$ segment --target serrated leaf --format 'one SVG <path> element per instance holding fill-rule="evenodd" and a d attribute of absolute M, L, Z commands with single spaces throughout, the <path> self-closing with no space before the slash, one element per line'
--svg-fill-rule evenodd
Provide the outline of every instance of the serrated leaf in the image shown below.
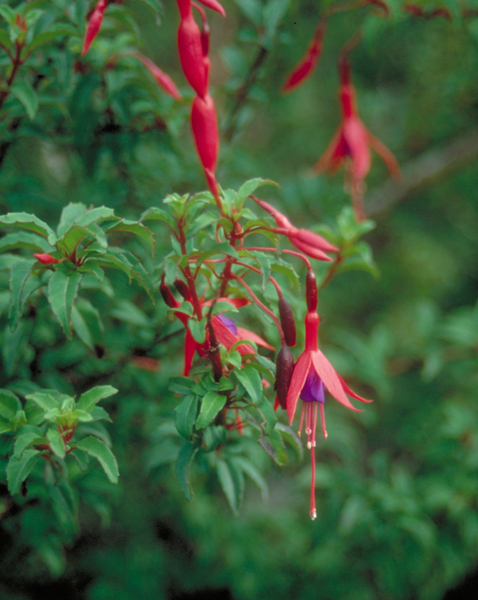
<path fill-rule="evenodd" d="M 296 432 L 290 427 L 279 422 L 278 422 L 275 427 L 281 433 L 283 438 L 295 451 L 299 460 L 302 460 L 303 456 L 303 446 L 301 441 L 299 437 Z"/>
<path fill-rule="evenodd" d="M 297 273 L 293 267 L 289 264 L 281 259 L 275 259 L 271 264 L 272 270 L 282 273 L 295 288 L 300 292 L 300 279 Z"/>
<path fill-rule="evenodd" d="M 71 255 L 80 242 L 85 239 L 90 237 L 99 242 L 97 237 L 97 233 L 90 228 L 76 225 L 73 225 L 63 236 L 58 239 L 57 244 L 58 248 L 62 250 L 66 255 Z M 100 235 L 104 234 L 101 230 Z"/>
<path fill-rule="evenodd" d="M 166 211 L 162 209 L 156 207 L 152 207 L 143 213 L 141 217 L 140 221 L 148 221 L 155 220 L 164 222 L 169 225 L 171 229 L 176 230 L 176 224 L 172 216 Z"/>
<path fill-rule="evenodd" d="M 75 449 L 69 453 L 69 456 L 72 456 L 75 460 L 80 470 L 80 471 L 84 471 L 88 468 L 89 462 L 89 458 L 87 453 L 82 451 L 78 450 Z"/>
<path fill-rule="evenodd" d="M 82 450 L 99 461 L 109 480 L 113 483 L 117 483 L 119 475 L 117 462 L 115 457 L 111 451 L 102 440 L 95 437 L 89 436 L 79 441 L 76 445 L 78 449 Z"/>
<path fill-rule="evenodd" d="M 184 495 L 188 501 L 191 501 L 193 495 L 189 479 L 189 472 L 192 461 L 197 450 L 192 444 L 186 443 L 181 448 L 175 464 L 175 472 L 176 476 Z"/>
<path fill-rule="evenodd" d="M 187 395 L 184 399 L 175 409 L 175 417 L 176 427 L 180 435 L 186 439 L 191 440 L 192 435 L 197 416 L 198 404 L 198 397 L 195 395 Z"/>
<path fill-rule="evenodd" d="M 73 329 L 79 338 L 86 346 L 92 350 L 94 349 L 94 344 L 93 339 L 86 323 L 75 304 L 73 304 L 71 312 L 71 320 Z"/>
<path fill-rule="evenodd" d="M 154 237 L 151 231 L 145 226 L 135 221 L 122 220 L 107 229 L 106 232 L 107 234 L 115 232 L 120 231 L 131 233 L 139 237 L 144 240 L 151 249 L 154 257 L 155 244 Z"/>
<path fill-rule="evenodd" d="M 41 408 L 45 411 L 51 411 L 60 408 L 60 401 L 49 393 L 41 392 L 36 392 L 25 396 L 26 399 L 34 402 Z"/>
<path fill-rule="evenodd" d="M 60 221 L 57 231 L 57 234 L 59 238 L 65 234 L 74 224 L 76 220 L 87 211 L 86 205 L 82 203 L 71 203 L 64 207 L 61 214 Z"/>
<path fill-rule="evenodd" d="M 62 459 L 65 457 L 65 446 L 64 441 L 58 429 L 49 429 L 46 434 L 49 441 L 50 447 L 53 453 L 57 456 Z"/>
<path fill-rule="evenodd" d="M 10 274 L 10 282 L 11 302 L 9 314 L 9 320 L 10 328 L 14 331 L 22 314 L 23 302 L 23 297 L 25 285 L 30 276 L 36 261 L 32 260 L 27 260 L 25 261 L 19 261 L 13 265 Z"/>
<path fill-rule="evenodd" d="M 20 321 L 13 333 L 8 325 L 4 331 L 1 349 L 3 360 L 3 365 L 8 376 L 13 374 L 16 365 L 28 342 L 33 323 Z"/>
<path fill-rule="evenodd" d="M 17 233 L 11 233 L 6 235 L 0 239 L 0 252 L 20 248 L 25 248 L 39 252 L 50 253 L 56 250 L 42 237 L 34 234 L 23 232 L 19 232 Z"/>
<path fill-rule="evenodd" d="M 211 423 L 219 412 L 225 405 L 227 398 L 225 395 L 221 395 L 213 391 L 209 391 L 202 399 L 198 418 L 196 422 L 196 429 L 202 429 Z"/>
<path fill-rule="evenodd" d="M 71 308 L 76 297 L 80 282 L 83 276 L 81 273 L 56 270 L 49 279 L 48 284 L 48 298 L 50 305 L 64 332 L 67 339 L 72 340 L 71 325 Z"/>
<path fill-rule="evenodd" d="M 260 375 L 254 367 L 249 365 L 240 370 L 236 370 L 235 374 L 240 383 L 244 386 L 250 398 L 254 404 L 259 404 L 262 400 L 262 384 Z"/>
<path fill-rule="evenodd" d="M 41 455 L 40 451 L 32 449 L 26 449 L 21 458 L 18 459 L 14 456 L 11 457 L 6 468 L 9 492 L 13 495 L 17 494 L 20 490 L 21 485 L 31 472 Z"/>
<path fill-rule="evenodd" d="M 9 213 L 6 215 L 0 216 L 0 224 L 7 225 L 15 227 L 19 227 L 33 231 L 49 239 L 49 243 L 53 245 L 55 242 L 50 241 L 51 236 L 56 242 L 56 236 L 51 228 L 45 223 L 34 215 L 23 212 L 19 213 Z"/>
<path fill-rule="evenodd" d="M 43 433 L 39 428 L 26 426 L 18 432 L 18 436 L 15 441 L 14 448 L 14 454 L 15 458 L 20 459 L 26 449 L 33 441 L 37 440 L 41 440 L 43 437 Z M 26 431 L 22 430 L 26 429 Z"/>
<path fill-rule="evenodd" d="M 78 336 L 91 350 L 96 351 L 99 346 L 102 347 L 104 342 L 103 338 L 104 328 L 99 311 L 88 301 L 80 297 L 73 306 L 72 311 L 72 321 L 73 327 Z"/>
<path fill-rule="evenodd" d="M 30 120 L 34 119 L 38 109 L 38 96 L 34 89 L 24 80 L 15 82 L 10 88 L 11 93 L 24 107 Z"/>
<path fill-rule="evenodd" d="M 14 417 L 17 412 L 22 409 L 21 403 L 17 396 L 12 392 L 8 390 L 0 389 L 0 416 L 8 420 Z"/>
<path fill-rule="evenodd" d="M 108 385 L 103 386 L 98 386 L 91 389 L 81 395 L 76 405 L 77 410 L 82 410 L 90 412 L 93 407 L 102 399 L 109 397 L 117 393 L 118 391 L 117 389 Z"/>
<path fill-rule="evenodd" d="M 235 257 L 233 258 L 238 258 L 237 251 L 229 243 L 225 242 L 221 242 L 215 244 L 207 250 L 202 251 L 199 257 L 197 262 L 197 266 L 201 265 L 204 261 L 209 259 L 216 255 L 227 255 Z"/>
<path fill-rule="evenodd" d="M 267 282 L 268 283 L 271 272 L 271 265 L 270 261 L 268 257 L 265 253 L 261 252 L 250 252 L 255 257 L 259 264 L 262 275 L 262 283 L 261 288 L 264 293 Z"/>

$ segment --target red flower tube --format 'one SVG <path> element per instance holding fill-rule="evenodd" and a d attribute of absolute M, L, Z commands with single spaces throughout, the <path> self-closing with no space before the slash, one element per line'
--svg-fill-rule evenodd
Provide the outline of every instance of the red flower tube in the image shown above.
<path fill-rule="evenodd" d="M 192 103 L 191 114 L 191 124 L 194 138 L 198 154 L 204 169 L 209 171 L 213 174 L 215 170 L 219 149 L 219 136 L 215 106 L 211 97 L 208 93 L 204 98 L 197 96 Z"/>
<path fill-rule="evenodd" d="M 99 1 L 90 17 L 85 37 L 82 53 L 84 57 L 88 50 L 99 31 L 101 26 L 105 10 L 108 4 L 108 0 L 99 0 Z"/>

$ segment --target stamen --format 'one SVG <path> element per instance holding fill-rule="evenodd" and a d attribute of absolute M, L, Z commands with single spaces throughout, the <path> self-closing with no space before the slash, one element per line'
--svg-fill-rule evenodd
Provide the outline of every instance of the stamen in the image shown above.
<path fill-rule="evenodd" d="M 299 438 L 301 435 L 303 425 L 304 415 L 304 402 L 302 402 L 301 413 L 300 423 L 298 432 Z"/>
<path fill-rule="evenodd" d="M 312 448 L 312 444 L 309 440 L 307 443 L 307 448 L 310 450 Z"/>
<path fill-rule="evenodd" d="M 320 403 L 320 412 L 322 427 L 323 435 L 326 440 L 328 436 L 328 434 L 326 428 L 325 419 L 324 404 L 322 403 Z"/>
<path fill-rule="evenodd" d="M 317 516 L 317 514 L 316 509 L 314 509 L 310 511 L 310 516 L 311 520 L 315 520 Z"/>
<path fill-rule="evenodd" d="M 316 517 L 315 494 L 315 450 L 311 448 L 311 488 L 310 493 L 311 491 L 311 497 L 310 516 L 313 521 Z"/>

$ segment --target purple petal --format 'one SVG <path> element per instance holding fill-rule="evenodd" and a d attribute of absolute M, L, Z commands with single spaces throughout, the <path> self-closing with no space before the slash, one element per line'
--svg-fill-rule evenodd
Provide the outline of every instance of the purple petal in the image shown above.
<path fill-rule="evenodd" d="M 229 330 L 229 331 L 235 335 L 237 335 L 237 327 L 234 321 L 231 319 L 221 314 L 220 313 L 217 317 Z"/>
<path fill-rule="evenodd" d="M 325 393 L 325 389 L 324 384 L 320 378 L 316 373 L 314 369 L 311 369 L 308 374 L 306 381 L 300 394 L 301 399 L 306 402 L 315 402 L 313 401 L 324 403 L 325 399 L 324 395 Z"/>

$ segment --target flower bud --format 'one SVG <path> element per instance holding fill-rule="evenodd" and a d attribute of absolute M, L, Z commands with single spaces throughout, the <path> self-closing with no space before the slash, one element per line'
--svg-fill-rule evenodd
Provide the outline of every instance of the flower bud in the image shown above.
<path fill-rule="evenodd" d="M 316 277 L 313 271 L 309 269 L 306 278 L 306 298 L 308 311 L 312 312 L 316 311 L 318 302 L 318 292 L 317 288 Z"/>
<path fill-rule="evenodd" d="M 180 303 L 175 299 L 168 286 L 165 282 L 163 277 L 160 286 L 160 292 L 164 301 L 168 307 L 173 308 L 177 308 Z"/>
<path fill-rule="evenodd" d="M 277 398 L 282 409 L 286 410 L 286 400 L 293 372 L 294 368 L 294 360 L 291 350 L 286 346 L 282 346 L 282 347 L 278 354 L 276 362 L 276 374 L 275 389 L 277 393 Z"/>
<path fill-rule="evenodd" d="M 59 260 L 47 253 L 38 253 L 34 254 L 34 256 L 39 262 L 45 265 L 48 265 L 55 264 L 59 263 Z"/>
<path fill-rule="evenodd" d="M 291 347 L 296 344 L 296 327 L 294 317 L 291 306 L 284 297 L 281 297 L 278 304 L 280 320 L 284 335 L 287 346 Z"/>
<path fill-rule="evenodd" d="M 191 296 L 189 288 L 185 282 L 179 278 L 175 278 L 174 285 L 176 289 L 185 300 L 189 300 Z"/>

